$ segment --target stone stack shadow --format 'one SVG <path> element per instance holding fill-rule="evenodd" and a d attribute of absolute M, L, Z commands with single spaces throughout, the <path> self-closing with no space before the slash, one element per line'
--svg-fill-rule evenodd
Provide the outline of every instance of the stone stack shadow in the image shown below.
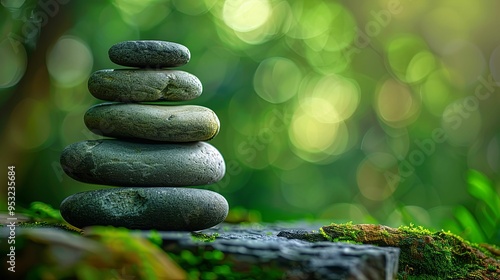
<path fill-rule="evenodd" d="M 209 108 L 193 105 L 174 105 L 175 101 L 193 100 L 202 94 L 202 85 L 197 77 L 189 73 L 171 68 L 185 65 L 190 59 L 190 52 L 185 46 L 171 42 L 157 41 L 127 41 L 113 45 L 109 51 L 110 60 L 119 65 L 133 68 L 100 70 L 93 73 L 88 82 L 88 89 L 95 98 L 112 102 L 103 103 L 93 106 L 85 113 L 84 121 L 89 130 L 110 139 L 88 140 L 69 145 L 63 150 L 60 161 L 64 172 L 74 179 L 85 183 L 108 185 L 117 187 L 77 193 L 66 198 L 60 205 L 61 214 L 67 222 L 79 228 L 95 225 L 108 225 L 133 229 L 180 230 L 202 230 L 221 223 L 228 214 L 228 203 L 224 197 L 212 191 L 189 187 L 217 183 L 225 174 L 225 164 L 222 156 L 217 149 L 206 142 L 217 135 L 220 125 L 217 115 Z M 171 102 L 166 105 L 157 102 Z"/>

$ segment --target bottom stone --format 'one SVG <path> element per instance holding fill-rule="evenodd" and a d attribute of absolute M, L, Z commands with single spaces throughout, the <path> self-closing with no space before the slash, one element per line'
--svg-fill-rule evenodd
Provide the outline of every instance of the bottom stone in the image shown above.
<path fill-rule="evenodd" d="M 145 229 L 191 231 L 206 229 L 221 223 L 226 218 L 228 211 L 228 204 L 225 198 L 219 194 L 209 190 L 186 188 L 173 188 L 161 187 L 143 188 L 132 187 L 128 188 L 113 188 L 82 192 L 67 197 L 61 204 L 60 209 L 62 217 L 70 224 L 79 228 L 96 225 L 108 225 L 133 229 Z"/>

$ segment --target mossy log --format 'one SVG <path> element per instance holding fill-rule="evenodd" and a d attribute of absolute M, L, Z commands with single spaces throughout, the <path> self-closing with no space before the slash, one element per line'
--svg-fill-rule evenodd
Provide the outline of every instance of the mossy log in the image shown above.
<path fill-rule="evenodd" d="M 494 246 L 482 246 L 470 243 L 451 233 L 443 231 L 433 232 L 421 227 L 405 226 L 394 228 L 380 225 L 366 224 L 360 224 L 356 225 L 349 223 L 345 224 L 332 224 L 321 228 L 320 232 L 329 240 L 367 244 L 400 248 L 399 274 L 402 279 L 500 279 L 500 260 L 498 254 L 498 249 Z"/>
<path fill-rule="evenodd" d="M 269 224 L 265 226 L 256 224 L 236 225 L 225 224 L 205 231 L 184 234 L 152 231 L 142 233 L 109 227 L 86 228 L 85 233 L 64 223 L 58 211 L 42 203 L 34 203 L 24 217 L 18 216 L 18 230 L 16 236 L 16 267 L 18 279 L 25 279 L 26 273 L 53 275 L 84 273 L 89 273 L 101 276 L 119 272 L 138 276 L 144 280 L 144 273 L 155 279 L 162 275 L 170 279 L 184 279 L 211 278 L 218 275 L 222 279 L 248 279 L 251 271 L 251 279 L 289 279 L 284 276 L 287 261 L 292 263 L 292 279 L 297 279 L 297 273 L 301 273 L 304 279 L 326 279 L 325 275 L 335 279 L 344 279 L 335 276 L 327 269 L 319 278 L 317 265 L 323 263 L 327 267 L 338 247 L 356 249 L 340 243 L 330 244 L 326 241 L 368 244 L 395 248 L 379 248 L 371 246 L 354 246 L 363 251 L 361 261 L 373 266 L 374 262 L 366 258 L 368 250 L 380 251 L 381 263 L 387 262 L 392 265 L 382 265 L 382 277 L 376 278 L 370 273 L 370 279 L 386 279 L 394 275 L 398 265 L 395 249 L 399 258 L 399 279 L 500 279 L 500 249 L 494 245 L 472 244 L 455 235 L 445 231 L 433 232 L 421 227 L 405 226 L 397 228 L 368 224 L 331 224 L 327 226 L 298 224 L 286 225 Z M 56 251 L 60 252 L 51 258 L 32 258 L 32 256 L 51 254 Z M 289 244 L 282 239 L 300 239 L 308 242 L 297 244 L 293 242 Z M 234 252 L 245 255 L 244 259 L 237 261 Z M 247 262 L 251 256 L 257 263 Z M 5 249 L 8 244 L 4 242 L 0 249 Z M 104 265 L 110 269 L 95 269 Z M 268 267 L 262 267 L 262 263 L 269 263 Z M 9 234 L 8 229 L 4 229 L 3 234 Z M 277 260 L 285 261 L 279 266 Z M 124 267 L 137 268 L 133 271 Z M 28 267 L 38 267 L 29 271 Z M 171 267 L 181 266 L 176 270 Z M 315 272 L 309 275 L 307 271 Z M 0 222 L 0 236 L 2 227 Z"/>

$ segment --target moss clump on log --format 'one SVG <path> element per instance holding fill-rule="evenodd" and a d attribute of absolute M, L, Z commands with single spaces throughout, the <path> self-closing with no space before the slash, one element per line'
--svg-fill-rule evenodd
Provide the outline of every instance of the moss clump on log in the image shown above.
<path fill-rule="evenodd" d="M 351 222 L 346 224 L 332 224 L 328 226 L 324 226 L 319 230 L 328 240 L 358 243 L 400 248 L 399 275 L 402 279 L 500 279 L 500 260 L 493 250 L 470 243 L 451 233 L 446 231 L 432 232 L 422 227 L 416 227 L 412 225 L 395 228 L 380 225 L 364 224 L 353 225 Z"/>
<path fill-rule="evenodd" d="M 208 234 L 200 232 L 191 232 L 191 236 L 193 240 L 193 241 L 206 242 L 214 242 L 218 235 L 217 233 L 212 234 Z"/>

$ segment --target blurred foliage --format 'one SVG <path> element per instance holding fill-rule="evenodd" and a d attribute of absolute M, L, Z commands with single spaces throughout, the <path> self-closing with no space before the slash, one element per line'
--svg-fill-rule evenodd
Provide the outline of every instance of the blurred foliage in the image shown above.
<path fill-rule="evenodd" d="M 392 226 L 413 223 L 436 229 L 446 228 L 480 242 L 500 244 L 497 201 L 500 191 L 500 140 L 499 125 L 500 39 L 497 34 L 499 2 L 492 0 L 467 1 L 463 0 L 420 1 L 398 0 L 357 1 L 245 0 L 154 0 L 66 1 L 4 0 L 0 12 L 0 42 L 1 166 L 16 165 L 17 204 L 25 207 L 35 200 L 55 205 L 74 192 L 104 187 L 79 183 L 64 175 L 59 165 L 59 154 L 65 146 L 77 141 L 100 138 L 84 128 L 83 115 L 87 108 L 99 102 L 88 93 L 85 82 L 92 71 L 115 67 L 106 56 L 109 46 L 123 40 L 154 39 L 178 42 L 190 48 L 192 59 L 182 69 L 198 76 L 204 85 L 204 94 L 190 103 L 210 107 L 219 115 L 222 130 L 211 142 L 226 158 L 227 174 L 220 183 L 206 187 L 222 193 L 232 206 L 260 212 L 263 221 L 290 219 L 324 219 L 337 222 L 378 222 Z M 486 185 L 480 182 L 483 175 L 464 176 L 469 169 L 477 170 L 492 180 Z M 6 193 L 1 192 L 0 205 L 6 207 Z"/>
<path fill-rule="evenodd" d="M 3 268 L 0 274 L 1 279 L 186 279 L 186 273 L 163 251 L 159 247 L 129 230 L 121 228 L 105 227 L 96 227 L 86 228 L 84 236 L 59 229 L 49 228 L 37 228 L 36 224 L 17 231 L 16 240 L 16 260 L 15 265 L 16 273 L 12 273 Z M 1 251 L 8 252 L 8 244 L 4 241 L 0 246 Z M 7 256 L 3 255 L 2 260 L 6 260 Z"/>
<path fill-rule="evenodd" d="M 257 223 L 261 222 L 261 215 L 260 211 L 256 210 L 249 210 L 241 207 L 235 206 L 237 207 L 232 207 L 229 211 L 228 215 L 225 220 L 226 223 Z"/>
<path fill-rule="evenodd" d="M 59 223 L 65 223 L 65 222 L 60 213 L 60 211 L 45 203 L 38 201 L 36 201 L 31 203 L 29 208 L 22 211 L 22 214 L 26 216 L 35 222 L 39 221 Z"/>
<path fill-rule="evenodd" d="M 500 197 L 496 194 L 492 182 L 482 174 L 475 170 L 470 170 L 468 174 L 468 193 L 478 200 L 476 207 L 472 211 L 463 206 L 458 206 L 455 210 L 455 219 L 456 223 L 451 222 L 448 226 L 452 229 L 473 242 L 482 243 L 494 243 L 498 244 L 498 240 L 500 240 Z"/>
<path fill-rule="evenodd" d="M 226 257 L 223 252 L 216 250 L 211 250 L 199 249 L 194 252 L 183 250 L 179 253 L 175 254 L 169 253 L 169 256 L 185 270 L 187 275 L 187 279 L 202 279 L 204 280 L 219 279 L 283 279 L 284 271 L 278 265 L 273 263 L 255 264 L 250 264 L 239 262 L 234 259 Z"/>

